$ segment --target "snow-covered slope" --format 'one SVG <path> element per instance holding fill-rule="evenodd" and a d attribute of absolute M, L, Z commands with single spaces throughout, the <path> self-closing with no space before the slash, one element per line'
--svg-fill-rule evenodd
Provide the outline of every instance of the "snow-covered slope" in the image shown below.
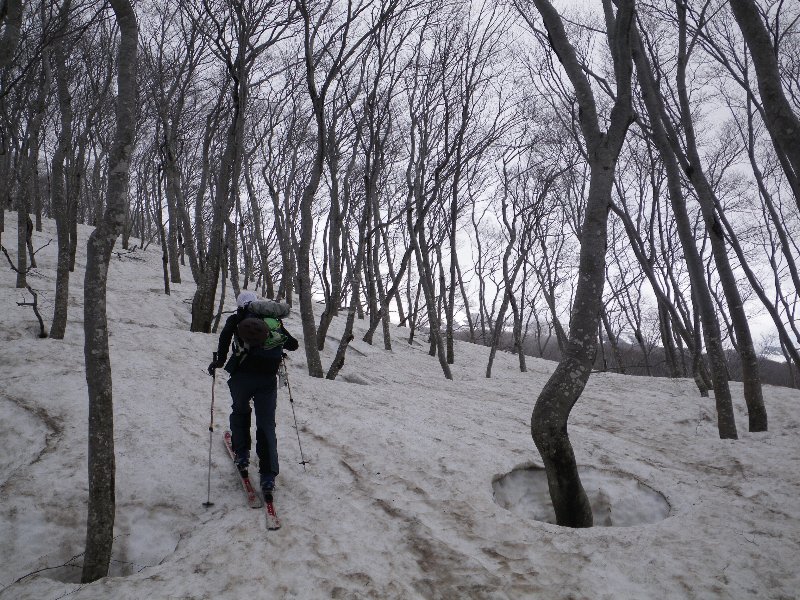
<path fill-rule="evenodd" d="M 166 297 L 163 293 L 159 248 L 114 257 L 109 282 L 117 464 L 117 533 L 111 577 L 83 587 L 78 583 L 85 532 L 87 399 L 83 369 L 82 285 L 87 229 L 82 227 L 77 267 L 71 281 L 70 320 L 66 340 L 36 339 L 37 325 L 30 308 L 15 306 L 23 298 L 6 263 L 0 272 L 0 599 L 328 598 L 796 598 L 800 593 L 800 392 L 765 387 L 770 433 L 748 435 L 740 384 L 732 384 L 741 440 L 718 440 L 712 400 L 698 397 L 691 381 L 594 374 L 573 413 L 570 432 L 602 525 L 629 525 L 637 509 L 645 522 L 659 515 L 658 491 L 667 499 L 667 518 L 646 524 L 570 530 L 532 518 L 544 514 L 540 462 L 528 432 L 531 406 L 555 364 L 529 358 L 529 373 L 519 373 L 514 356 L 499 354 L 491 381 L 484 378 L 487 349 L 459 342 L 453 382 L 446 381 L 424 345 L 405 343 L 406 329 L 396 329 L 392 352 L 364 344 L 357 335 L 338 381 L 311 380 L 305 373 L 301 350 L 292 355 L 290 376 L 307 468 L 303 470 L 287 394 L 279 393 L 278 432 L 282 464 L 275 501 L 284 528 L 268 533 L 262 511 L 248 508 L 221 441 L 230 405 L 223 375 L 217 383 L 210 510 L 206 509 L 211 379 L 205 373 L 217 336 L 188 333 L 191 274 Z M 29 278 L 41 293 L 46 323 L 51 319 L 56 246 L 54 242 L 37 255 L 41 266 Z M 49 222 L 35 237 L 35 248 L 56 236 Z M 633 507 L 625 489 L 646 493 L 644 503 Z M 298 317 L 285 321 L 296 337 L 302 333 Z M 332 336 L 323 358 L 329 363 L 337 341 Z M 335 322 L 331 336 L 341 332 L 342 321 Z"/>

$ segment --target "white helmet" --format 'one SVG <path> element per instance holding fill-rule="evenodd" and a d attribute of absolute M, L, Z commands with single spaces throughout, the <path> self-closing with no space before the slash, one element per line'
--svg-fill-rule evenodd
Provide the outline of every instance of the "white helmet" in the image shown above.
<path fill-rule="evenodd" d="M 241 308 L 249 303 L 254 301 L 258 299 L 257 293 L 247 290 L 242 290 L 237 297 L 237 306 Z"/>

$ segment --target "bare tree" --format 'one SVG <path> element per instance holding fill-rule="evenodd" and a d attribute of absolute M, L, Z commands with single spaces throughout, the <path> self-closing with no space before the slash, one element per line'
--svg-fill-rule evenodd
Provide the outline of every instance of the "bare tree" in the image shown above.
<path fill-rule="evenodd" d="M 323 377 L 315 318 L 313 312 L 311 269 L 311 249 L 315 227 L 312 209 L 314 199 L 322 178 L 325 162 L 328 134 L 326 118 L 328 93 L 347 64 L 359 54 L 386 20 L 392 18 L 399 4 L 398 0 L 366 0 L 355 3 L 348 1 L 344 14 L 336 14 L 337 4 L 331 0 L 315 8 L 305 0 L 295 0 L 303 26 L 303 53 L 307 88 L 316 125 L 316 140 L 311 171 L 300 200 L 300 234 L 297 247 L 297 279 L 305 348 L 309 374 L 315 377 Z"/>
<path fill-rule="evenodd" d="M 774 301 L 769 298 L 758 276 L 758 264 L 764 260 L 783 264 L 784 268 L 771 264 L 773 272 L 768 274 L 767 279 L 775 278 L 775 287 L 795 296 L 800 286 L 797 264 L 798 247 L 789 232 L 797 219 L 797 200 L 800 196 L 800 184 L 788 158 L 775 135 L 770 135 L 772 151 L 764 140 L 764 129 L 770 134 L 766 104 L 757 93 L 757 86 L 752 83 L 752 63 L 739 28 L 728 12 L 720 12 L 708 19 L 694 18 L 699 23 L 697 31 L 704 51 L 725 68 L 718 73 L 723 99 L 735 122 L 720 141 L 715 162 L 724 164 L 731 160 L 723 158 L 742 146 L 751 167 L 754 187 L 761 202 L 762 226 L 756 231 L 752 219 L 743 224 L 729 223 L 720 206 L 717 210 L 731 244 L 750 285 L 772 318 L 783 345 L 789 340 L 787 329 L 795 328 L 795 321 L 784 311 L 792 302 L 782 293 Z M 798 21 L 798 11 L 787 10 L 778 10 L 772 22 L 764 13 L 776 55 L 791 55 L 789 41 Z M 741 189 L 741 209 L 750 210 L 754 200 L 748 190 Z M 791 91 L 790 64 L 781 73 L 784 78 L 782 82 Z M 790 343 L 789 355 L 797 354 L 796 342 Z M 790 194 L 795 199 L 791 206 L 783 199 Z M 766 256 L 755 252 L 757 248 L 764 248 Z M 737 86 L 724 85 L 732 80 Z M 791 194 L 783 193 L 787 186 Z M 736 178 L 741 186 L 745 182 Z"/>
<path fill-rule="evenodd" d="M 309 131 L 313 117 L 307 113 L 299 91 L 300 86 L 299 77 L 293 70 L 287 70 L 286 91 L 270 102 L 275 108 L 271 111 L 272 115 L 266 125 L 269 130 L 260 149 L 262 162 L 261 175 L 271 201 L 273 222 L 280 258 L 280 281 L 276 297 L 283 298 L 291 305 L 295 288 L 296 272 L 295 242 L 298 205 L 296 199 L 302 195 L 302 174 L 310 171 L 310 161 L 305 150 L 310 138 Z"/>
<path fill-rule="evenodd" d="M 201 278 L 196 248 L 198 244 L 192 231 L 180 170 L 181 140 L 189 126 L 187 121 L 191 118 L 189 100 L 198 67 L 205 55 L 205 38 L 200 35 L 200 29 L 196 20 L 188 19 L 179 6 L 163 1 L 153 3 L 153 10 L 158 17 L 155 26 L 141 42 L 143 64 L 147 69 L 147 78 L 153 84 L 145 86 L 157 117 L 162 135 L 158 146 L 164 173 L 169 229 L 167 238 L 171 282 L 180 284 L 178 237 L 181 236 L 188 255 L 190 267 L 195 283 Z"/>
<path fill-rule="evenodd" d="M 329 103 L 326 148 L 326 159 L 328 166 L 329 207 L 326 226 L 327 234 L 324 238 L 324 256 L 321 271 L 325 307 L 319 321 L 317 335 L 318 350 L 323 351 L 327 331 L 333 317 L 337 315 L 342 302 L 343 278 L 343 239 L 347 238 L 344 225 L 347 212 L 353 199 L 353 180 L 357 177 L 355 172 L 365 125 L 366 115 L 364 111 L 357 111 L 352 108 L 362 91 L 364 76 L 363 66 L 354 85 L 349 80 L 349 73 L 342 73 Z M 369 56 L 365 55 L 361 62 L 365 63 Z M 349 112 L 352 116 L 352 121 L 346 117 Z M 347 159 L 348 145 L 350 155 Z"/>
<path fill-rule="evenodd" d="M 765 120 L 768 130 L 774 141 L 777 148 L 785 154 L 788 162 L 786 166 L 787 176 L 796 181 L 800 180 L 800 120 L 786 97 L 783 88 L 776 50 L 758 7 L 754 0 L 730 0 L 730 6 L 744 38 L 754 62 L 758 83 L 759 94 L 764 105 Z M 800 197 L 796 197 L 798 208 L 800 208 Z"/>
<path fill-rule="evenodd" d="M 219 166 L 216 177 L 211 226 L 209 232 L 208 249 L 204 254 L 204 269 L 192 302 L 192 314 L 191 331 L 210 332 L 221 265 L 226 248 L 225 228 L 233 208 L 238 191 L 244 150 L 246 117 L 253 71 L 257 59 L 284 38 L 294 20 L 294 11 L 270 0 L 261 0 L 251 3 L 233 2 L 229 3 L 223 0 L 204 0 L 201 8 L 191 16 L 209 42 L 212 51 L 224 66 L 230 94 L 231 113 Z M 229 265 L 232 274 L 237 273 L 234 255 Z"/>
<path fill-rule="evenodd" d="M 481 2 L 476 8 L 474 17 L 469 13 L 463 17 L 463 24 L 454 23 L 454 27 L 462 28 L 456 42 L 452 93 L 454 98 L 446 100 L 453 105 L 446 110 L 456 113 L 451 134 L 455 149 L 452 160 L 452 178 L 447 225 L 449 252 L 449 279 L 445 310 L 445 330 L 447 361 L 450 365 L 454 362 L 453 336 L 456 289 L 459 284 L 457 242 L 458 221 L 465 205 L 462 186 L 471 172 L 470 163 L 477 161 L 508 127 L 509 121 L 502 122 L 503 106 L 488 108 L 486 98 L 488 89 L 499 82 L 500 74 L 497 68 L 497 59 L 508 23 L 508 14 L 500 5 L 490 2 Z"/>
<path fill-rule="evenodd" d="M 116 131 L 111 151 L 105 213 L 87 242 L 87 260 L 84 287 L 84 347 L 89 403 L 89 443 L 88 447 L 89 497 L 86 544 L 82 576 L 82 582 L 92 582 L 107 575 L 111 555 L 115 510 L 115 470 L 112 380 L 108 341 L 108 326 L 106 310 L 106 295 L 108 270 L 112 249 L 122 229 L 129 183 L 129 164 L 134 145 L 134 134 L 137 99 L 136 91 L 138 30 L 136 16 L 129 0 L 110 0 L 120 31 L 120 39 L 117 55 L 118 71 L 117 80 Z"/>
<path fill-rule="evenodd" d="M 58 249 L 56 273 L 56 284 L 54 304 L 54 312 L 50 335 L 56 339 L 63 339 L 66 330 L 68 307 L 70 270 L 69 265 L 70 248 L 69 241 L 69 216 L 65 175 L 65 164 L 66 156 L 72 143 L 73 112 L 68 84 L 68 75 L 66 63 L 66 52 L 64 35 L 67 31 L 68 19 L 71 1 L 65 0 L 59 11 L 59 33 L 54 44 L 52 52 L 55 66 L 56 93 L 60 118 L 60 127 L 56 147 L 51 159 L 51 200 L 52 210 L 56 225 Z"/>
<path fill-rule="evenodd" d="M 657 148 L 666 171 L 668 191 L 692 285 L 692 298 L 702 319 L 702 331 L 710 361 L 717 413 L 720 438 L 736 438 L 737 434 L 728 380 L 727 362 L 724 354 L 719 324 L 708 287 L 705 282 L 702 260 L 696 245 L 694 232 L 691 225 L 681 184 L 679 164 L 671 138 L 674 134 L 668 119 L 664 118 L 664 109 L 661 94 L 655 82 L 655 78 L 638 31 L 634 31 L 635 41 L 634 58 L 645 105 L 649 114 L 653 142 Z M 698 350 L 695 354 L 695 362 L 700 361 L 700 354 Z M 696 336 L 701 335 L 699 326 L 696 331 Z M 699 338 L 694 345 L 699 349 Z"/>
<path fill-rule="evenodd" d="M 509 157 L 504 157 L 502 170 L 501 213 L 501 218 L 505 229 L 506 245 L 502 260 L 503 289 L 501 302 L 494 325 L 490 346 L 490 353 L 485 374 L 486 378 L 490 378 L 493 364 L 499 342 L 504 329 L 507 310 L 514 296 L 514 284 L 524 260 L 529 232 L 527 227 L 519 231 L 523 207 L 514 188 L 518 181 L 512 182 L 508 172 L 508 163 Z M 512 254 L 516 254 L 512 267 L 511 262 Z M 509 219 L 509 204 L 511 205 L 511 216 Z"/>
<path fill-rule="evenodd" d="M 10 64 L 13 58 L 14 52 L 20 37 L 20 31 L 22 23 L 23 9 L 22 0 L 4 0 L 0 8 L 0 69 L 4 68 Z"/>
<path fill-rule="evenodd" d="M 544 462 L 557 521 L 560 525 L 587 527 L 592 525 L 591 507 L 579 477 L 573 449 L 567 433 L 567 420 L 589 377 L 596 350 L 599 318 L 605 274 L 605 256 L 607 221 L 616 163 L 633 116 L 631 85 L 631 31 L 634 15 L 634 1 L 618 1 L 616 14 L 610 0 L 603 1 L 607 37 L 616 81 L 615 100 L 609 117 L 607 130 L 603 131 L 594 94 L 578 55 L 568 39 L 560 15 L 548 0 L 534 0 L 534 4 L 542 17 L 550 44 L 572 83 L 580 110 L 579 119 L 590 170 L 589 190 L 581 231 L 580 273 L 573 302 L 568 343 L 561 361 L 537 399 L 531 418 L 531 434 Z M 533 28 L 533 20 L 519 4 L 514 4 Z"/>
<path fill-rule="evenodd" d="M 686 157 L 683 168 L 695 189 L 711 244 L 712 253 L 731 317 L 742 365 L 745 400 L 748 408 L 749 430 L 755 432 L 767 430 L 767 414 L 764 404 L 757 357 L 744 305 L 727 252 L 724 236 L 715 208 L 719 203 L 706 174 L 698 150 L 697 138 L 692 119 L 692 114 L 686 77 L 687 64 L 696 38 L 689 39 L 684 0 L 676 0 L 679 30 L 676 80 L 681 119 L 685 135 Z"/>

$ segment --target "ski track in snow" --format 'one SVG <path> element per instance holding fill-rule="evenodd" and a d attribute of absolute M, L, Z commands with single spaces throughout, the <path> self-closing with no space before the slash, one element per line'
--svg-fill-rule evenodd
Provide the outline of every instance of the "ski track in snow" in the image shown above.
<path fill-rule="evenodd" d="M 515 356 L 499 352 L 490 381 L 483 377 L 489 349 L 457 342 L 454 381 L 446 381 L 425 343 L 406 344 L 407 329 L 393 328 L 392 352 L 385 351 L 379 331 L 373 347 L 360 340 L 366 327 L 361 321 L 337 381 L 314 380 L 305 374 L 301 349 L 291 355 L 289 370 L 303 450 L 309 463 L 303 470 L 286 391 L 280 390 L 277 420 L 281 469 L 275 496 L 282 530 L 267 532 L 263 510 L 249 509 L 221 440 L 230 404 L 224 373 L 217 378 L 210 510 L 206 508 L 211 379 L 204 373 L 218 336 L 188 333 L 192 284 L 188 267 L 169 297 L 163 294 L 160 249 L 113 257 L 109 278 L 110 341 L 114 382 L 117 510 L 112 576 L 89 585 L 79 585 L 81 557 L 85 535 L 87 398 L 83 366 L 82 286 L 87 228 L 81 226 L 77 265 L 71 276 L 70 319 L 64 341 L 35 338 L 38 326 L 30 308 L 15 306 L 22 297 L 7 266 L 0 270 L 0 360 L 3 367 L 0 400 L 0 599 L 208 598 L 798 598 L 800 544 L 800 391 L 765 386 L 770 432 L 748 434 L 741 384 L 732 384 L 740 441 L 718 440 L 713 400 L 698 397 L 692 381 L 593 374 L 571 417 L 570 432 L 580 466 L 633 478 L 664 495 L 670 506 L 669 517 L 654 524 L 572 530 L 521 517 L 494 502 L 493 482 L 516 468 L 541 464 L 530 437 L 530 411 L 555 363 L 528 358 L 529 373 L 520 373 Z M 41 292 L 42 314 L 49 327 L 55 278 L 55 243 L 36 254 L 41 267 L 30 275 L 30 284 Z M 333 322 L 322 363 L 330 365 L 345 319 Z M 56 236 L 52 222 L 34 236 L 35 249 Z M 296 338 L 302 333 L 297 315 L 285 321 Z"/>

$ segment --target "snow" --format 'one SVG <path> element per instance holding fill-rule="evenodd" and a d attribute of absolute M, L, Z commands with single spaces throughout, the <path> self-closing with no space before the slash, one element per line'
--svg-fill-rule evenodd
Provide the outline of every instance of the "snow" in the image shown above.
<path fill-rule="evenodd" d="M 657 522 L 669 516 L 670 506 L 664 496 L 636 478 L 621 473 L 591 468 L 579 468 L 581 480 L 590 502 L 595 526 L 612 526 L 623 527 Z M 494 481 L 495 500 L 502 506 L 524 518 L 556 523 L 555 514 L 549 494 L 545 470 L 534 465 L 515 469 Z"/>
<path fill-rule="evenodd" d="M 691 381 L 594 374 L 572 414 L 569 431 L 600 526 L 577 531 L 552 524 L 541 461 L 530 438 L 530 415 L 536 396 L 556 364 L 528 357 L 529 373 L 519 373 L 516 357 L 498 352 L 491 380 L 483 376 L 489 349 L 457 342 L 453 381 L 447 381 L 423 340 L 407 345 L 407 330 L 394 328 L 393 351 L 385 351 L 379 331 L 373 347 L 360 341 L 361 321 L 340 378 L 332 382 L 307 377 L 301 350 L 291 356 L 289 371 L 303 451 L 310 464 L 303 468 L 286 391 L 279 392 L 278 433 L 282 469 L 276 487 L 276 507 L 284 528 L 267 532 L 263 510 L 249 509 L 222 442 L 230 404 L 223 374 L 216 385 L 212 462 L 211 508 L 206 508 L 211 378 L 205 374 L 217 337 L 187 332 L 193 284 L 187 267 L 169 297 L 163 293 L 159 248 L 114 256 L 109 275 L 110 338 L 114 383 L 117 502 L 116 535 L 111 577 L 86 586 L 79 583 L 87 502 L 86 447 L 87 398 L 83 366 L 82 286 L 87 228 L 82 228 L 76 269 L 71 278 L 70 318 L 65 340 L 36 339 L 38 325 L 30 308 L 15 305 L 28 294 L 14 288 L 14 276 L 6 263 L 0 271 L 0 585 L 0 599 L 327 598 L 797 598 L 800 587 L 800 391 L 767 386 L 764 391 L 771 431 L 749 435 L 741 384 L 732 384 L 740 441 L 718 439 L 713 399 L 699 397 Z M 28 279 L 41 294 L 42 313 L 49 327 L 55 281 L 55 242 L 36 255 L 41 265 Z M 329 365 L 345 319 L 334 321 L 322 361 Z M 50 222 L 34 239 L 36 249 L 56 235 Z M 303 332 L 296 313 L 285 321 L 298 339 Z M 4 245 L 15 235 L 6 229 Z"/>

